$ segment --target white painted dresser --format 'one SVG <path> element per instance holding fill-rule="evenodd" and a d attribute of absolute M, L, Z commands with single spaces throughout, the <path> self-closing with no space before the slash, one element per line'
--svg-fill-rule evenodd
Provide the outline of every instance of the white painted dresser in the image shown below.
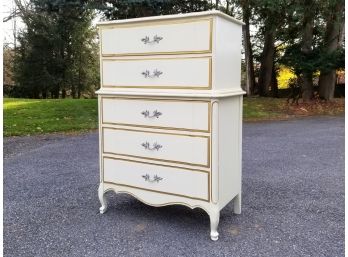
<path fill-rule="evenodd" d="M 161 206 L 179 204 L 193 208 L 200 207 L 209 214 L 211 226 L 211 240 L 217 240 L 219 235 L 217 231 L 220 210 L 232 200 L 234 212 L 238 215 L 241 211 L 241 171 L 242 97 L 244 93 L 240 87 L 241 65 L 241 35 L 243 23 L 217 11 L 204 12 L 103 22 L 98 24 L 100 37 L 101 89 L 97 92 L 99 96 L 100 177 L 99 196 L 101 204 L 100 212 L 104 213 L 108 207 L 104 193 L 112 189 L 117 193 L 128 193 L 148 205 Z"/>

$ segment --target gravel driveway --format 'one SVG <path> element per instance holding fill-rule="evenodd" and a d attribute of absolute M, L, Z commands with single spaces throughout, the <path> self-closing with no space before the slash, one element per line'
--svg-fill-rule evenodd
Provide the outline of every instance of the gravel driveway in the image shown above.
<path fill-rule="evenodd" d="M 61 257 L 70 256 L 162 256 L 239 256 L 243 257 L 254 256 L 276 257 L 295 256 L 344 256 L 344 117 L 321 117 L 287 121 L 243 124 L 243 184 L 242 215 L 233 215 L 232 204 L 227 205 L 221 213 L 219 229 L 220 235 L 218 242 L 210 241 L 208 215 L 200 209 L 191 210 L 182 206 L 173 206 L 157 208 L 147 206 L 125 194 L 106 193 L 110 203 L 108 213 L 102 215 L 98 213 L 99 203 L 97 196 L 98 176 L 98 137 L 96 132 L 75 136 L 58 135 L 14 138 L 4 138 L 4 256 L 33 256 Z"/>

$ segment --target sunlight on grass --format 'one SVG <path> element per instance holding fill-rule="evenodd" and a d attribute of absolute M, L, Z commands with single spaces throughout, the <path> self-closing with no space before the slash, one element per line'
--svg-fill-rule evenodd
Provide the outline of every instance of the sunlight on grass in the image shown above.
<path fill-rule="evenodd" d="M 53 99 L 43 100 L 21 99 L 14 99 L 6 98 L 4 101 L 4 136 L 16 136 L 42 134 L 56 132 L 67 132 L 86 131 L 98 128 L 98 104 L 97 99 Z M 321 103 L 309 105 L 304 104 L 296 105 L 288 105 L 285 98 L 244 97 L 243 102 L 243 121 L 283 120 L 292 117 L 296 117 L 314 115 L 335 115 L 344 113 L 344 99 L 339 99 L 326 103 Z"/>
<path fill-rule="evenodd" d="M 98 127 L 97 114 L 97 99 L 72 99 L 42 100 L 20 99 L 4 99 L 4 136 L 27 135 L 48 133 L 55 132 L 67 132 L 96 129 Z"/>
<path fill-rule="evenodd" d="M 284 99 L 257 98 L 244 98 L 243 107 L 243 117 L 245 121 L 261 120 L 268 119 L 282 119 L 286 117 L 282 112 L 285 101 Z"/>
<path fill-rule="evenodd" d="M 12 101 L 9 99 L 5 99 L 4 102 L 4 109 L 8 109 L 15 108 L 21 106 L 28 105 L 32 104 L 37 103 L 40 101 L 38 100 L 32 100 L 22 99 L 18 101 Z"/>

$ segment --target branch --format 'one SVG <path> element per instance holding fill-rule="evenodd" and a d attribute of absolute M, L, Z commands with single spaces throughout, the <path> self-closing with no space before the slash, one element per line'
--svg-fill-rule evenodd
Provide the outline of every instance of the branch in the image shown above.
<path fill-rule="evenodd" d="M 11 12 L 8 16 L 3 18 L 3 23 L 7 22 L 16 17 L 20 14 L 20 11 L 19 10 L 15 10 Z"/>

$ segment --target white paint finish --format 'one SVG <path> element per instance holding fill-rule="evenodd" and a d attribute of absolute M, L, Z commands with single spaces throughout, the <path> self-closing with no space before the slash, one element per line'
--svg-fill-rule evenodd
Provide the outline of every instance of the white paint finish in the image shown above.
<path fill-rule="evenodd" d="M 100 109 L 108 120 L 112 121 L 112 125 L 101 125 L 108 132 L 99 138 L 108 151 L 121 152 L 122 156 L 111 153 L 103 153 L 101 157 L 113 158 L 108 165 L 101 164 L 101 174 L 112 180 L 114 184 L 101 181 L 99 192 L 99 198 L 102 205 L 101 212 L 106 210 L 107 204 L 104 198 L 104 193 L 109 190 L 128 193 L 149 205 L 156 206 L 179 204 L 193 208 L 200 207 L 209 214 L 211 227 L 210 238 L 217 241 L 220 210 L 233 200 L 233 209 L 236 214 L 241 213 L 241 162 L 242 96 L 245 92 L 240 89 L 241 23 L 218 12 L 214 11 L 201 14 L 194 14 L 143 18 L 124 21 L 109 22 L 99 26 L 102 30 L 109 29 L 113 26 L 126 29 L 134 27 L 149 34 L 148 28 L 155 28 L 163 26 L 156 21 L 165 21 L 166 27 L 173 20 L 173 28 L 179 24 L 186 26 L 196 19 L 208 18 L 213 20 L 212 53 L 193 54 L 200 50 L 200 41 L 190 54 L 182 52 L 166 52 L 162 56 L 155 50 L 149 55 L 145 55 L 142 49 L 137 49 L 139 56 L 102 57 L 102 61 L 110 63 L 114 62 L 119 63 L 117 67 L 107 67 L 103 77 L 115 84 L 120 79 L 125 88 L 103 88 L 97 92 L 100 97 L 143 97 L 135 102 L 126 101 L 114 103 L 110 101 Z M 133 68 L 158 69 L 163 63 L 177 74 L 185 74 L 179 78 L 172 75 L 171 79 L 163 80 L 169 87 L 160 87 L 164 84 L 153 78 L 148 85 L 133 73 Z M 203 65 L 182 65 L 182 60 L 190 60 L 191 56 L 202 60 L 213 59 L 211 72 L 212 88 L 191 88 L 193 82 L 207 82 L 207 71 L 202 69 Z M 152 121 L 159 123 L 154 126 L 143 123 L 139 119 L 139 108 L 159 109 L 159 105 L 162 113 L 175 117 L 176 121 L 171 118 L 167 120 L 159 118 Z M 183 101 L 176 104 L 166 104 L 177 99 L 186 100 L 207 100 L 215 103 L 208 111 L 212 116 L 210 133 L 203 130 L 195 131 L 190 129 L 206 126 L 207 108 L 200 105 L 193 106 Z M 152 180 L 155 175 L 170 178 L 170 184 L 164 186 L 162 191 L 152 188 L 160 185 L 161 182 L 144 183 L 141 171 L 146 171 Z M 151 147 L 155 141 L 164 146 L 157 151 L 144 150 L 141 144 L 148 141 Z M 204 164 L 211 158 L 209 167 L 195 166 Z M 177 38 L 182 31 L 169 35 Z M 211 145 L 211 151 L 206 150 L 208 141 Z M 144 99 L 151 99 L 151 107 Z M 119 185 L 126 182 L 132 184 L 128 186 Z M 126 62 L 134 63 L 134 66 L 127 66 Z M 128 160 L 115 161 L 115 157 Z M 167 103 L 162 103 L 161 99 L 168 99 Z M 132 33 L 131 37 L 138 38 L 139 36 Z M 113 38 L 108 40 L 111 48 Z M 197 137 L 188 137 L 183 134 L 189 134 Z M 182 180 L 189 182 L 182 186 Z M 170 30 L 165 29 L 164 32 L 170 34 Z M 131 46 L 134 42 L 126 42 Z M 191 46 L 189 42 L 184 48 Z M 127 44 L 123 51 L 127 51 Z M 147 64 L 154 65 L 149 68 Z M 204 199 L 199 197 L 204 194 Z M 129 156 L 133 154 L 140 156 Z"/>
<path fill-rule="evenodd" d="M 99 210 L 101 214 L 105 213 L 107 210 L 107 201 L 105 196 L 104 193 L 103 183 L 100 183 L 99 187 L 98 188 L 98 197 L 101 204 L 102 205 Z"/>
<path fill-rule="evenodd" d="M 223 98 L 233 96 L 237 96 L 245 94 L 245 91 L 238 89 L 216 90 L 189 90 L 191 89 L 179 90 L 178 89 L 167 91 L 169 90 L 165 90 L 142 88 L 117 88 L 117 92 L 112 88 L 102 88 L 95 92 L 100 95 L 127 96 L 136 96 L 159 97 L 171 97 L 176 96 L 174 97 L 191 98 Z"/>
<path fill-rule="evenodd" d="M 210 234 L 211 238 L 213 241 L 217 241 L 218 239 L 219 233 L 217 231 L 218 226 L 219 222 L 220 214 L 219 210 L 215 207 L 217 206 L 213 206 L 209 209 L 211 209 L 209 213 L 210 221 L 211 232 Z"/>
<path fill-rule="evenodd" d="M 216 204 L 218 204 L 219 198 L 219 147 L 218 141 L 219 143 L 219 118 L 218 101 L 214 100 L 213 99 L 212 106 L 212 130 L 211 134 L 212 144 L 212 174 L 211 178 L 212 192 L 212 202 Z"/>
<path fill-rule="evenodd" d="M 211 10 L 207 11 L 189 13 L 186 13 L 170 15 L 153 16 L 149 17 L 136 18 L 119 20 L 107 21 L 97 23 L 97 26 L 101 27 L 106 25 L 125 24 L 140 23 L 165 20 L 179 20 L 189 18 L 193 18 L 212 17 L 218 16 L 229 21 L 240 25 L 244 25 L 244 23 L 243 22 L 217 10 Z"/>
<path fill-rule="evenodd" d="M 103 138 L 104 152 L 128 156 L 126 155 L 160 160 L 164 160 L 170 162 L 177 162 L 186 163 L 194 165 L 209 166 L 209 137 L 205 137 L 188 135 L 183 135 L 168 133 L 152 133 L 135 130 L 128 130 L 107 128 L 103 127 Z M 155 143 L 162 146 L 159 150 L 152 150 L 146 149 L 141 145 L 148 142 L 150 147 L 154 148 Z"/>
<path fill-rule="evenodd" d="M 102 60 L 102 72 L 103 82 L 102 86 L 129 87 L 147 87 L 154 88 L 158 87 L 173 88 L 197 87 L 204 88 L 208 88 L 210 85 L 210 57 L 200 57 L 198 58 L 172 58 L 164 59 L 160 58 L 156 59 L 106 59 Z M 143 72 L 149 71 L 150 75 L 153 76 L 156 70 L 163 73 L 157 77 L 144 77 Z M 199 76 L 194 76 L 194 74 L 199 74 Z"/>
<path fill-rule="evenodd" d="M 102 101 L 103 117 L 102 123 L 107 124 L 123 124 L 130 125 L 154 127 L 171 128 L 191 130 L 209 131 L 209 110 L 210 102 L 206 101 L 189 101 L 161 99 L 149 99 L 113 98 L 103 97 Z M 158 118 L 154 117 L 150 118 L 146 117 L 141 113 L 148 110 L 151 116 L 155 111 L 159 111 L 161 114 Z"/>
<path fill-rule="evenodd" d="M 220 209 L 230 202 L 236 195 L 241 193 L 241 140 L 241 106 L 242 96 L 236 96 L 234 97 L 226 98 L 219 100 L 219 135 L 220 135 L 218 144 L 219 158 L 219 205 Z"/>
<path fill-rule="evenodd" d="M 195 208 L 202 208 L 205 212 L 209 213 L 209 211 L 214 205 L 209 202 L 185 197 L 171 194 L 166 194 L 158 193 L 138 188 L 134 188 L 105 182 L 101 184 L 104 191 L 104 193 L 111 190 L 115 191 L 117 193 L 125 193 L 129 194 L 133 196 L 145 204 L 150 205 L 156 207 L 178 204 L 186 206 L 192 209 Z"/>
<path fill-rule="evenodd" d="M 100 121 L 98 125 L 99 144 L 99 149 L 98 147 L 99 152 L 99 156 L 103 155 L 102 154 L 102 140 L 99 139 L 102 138 L 102 124 Z M 98 96 L 98 120 L 101 121 L 102 113 L 101 96 Z M 103 159 L 99 158 L 99 166 L 100 168 L 99 173 L 100 181 L 98 182 L 102 183 L 102 179 L 103 175 L 102 173 L 103 171 L 102 160 Z"/>
<path fill-rule="evenodd" d="M 231 89 L 235 89 L 240 90 L 241 72 L 241 55 L 242 47 L 241 43 L 242 37 L 242 28 L 240 25 L 229 22 L 226 20 L 216 16 L 215 23 L 215 31 L 213 59 L 213 88 L 216 90 Z"/>
<path fill-rule="evenodd" d="M 101 30 L 102 54 L 105 55 L 115 54 L 119 55 L 128 54 L 158 53 L 189 52 L 210 51 L 210 20 L 206 19 L 203 20 L 185 21 L 181 23 L 168 23 L 159 21 L 155 24 L 147 24 L 145 23 L 133 24 L 133 26 L 122 26 L 122 25 L 110 27 L 100 26 Z M 143 38 L 148 37 L 151 42 L 155 36 L 163 38 L 157 42 L 145 44 L 142 40 Z"/>
<path fill-rule="evenodd" d="M 104 181 L 118 184 L 131 186 L 139 188 L 174 194 L 207 200 L 209 199 L 208 188 L 208 183 L 209 173 L 203 172 L 193 171 L 170 167 L 132 162 L 116 159 L 104 158 Z M 156 175 L 162 179 L 157 182 L 152 182 L 146 181 L 144 177 L 142 177 L 148 175 L 152 181 Z"/>

